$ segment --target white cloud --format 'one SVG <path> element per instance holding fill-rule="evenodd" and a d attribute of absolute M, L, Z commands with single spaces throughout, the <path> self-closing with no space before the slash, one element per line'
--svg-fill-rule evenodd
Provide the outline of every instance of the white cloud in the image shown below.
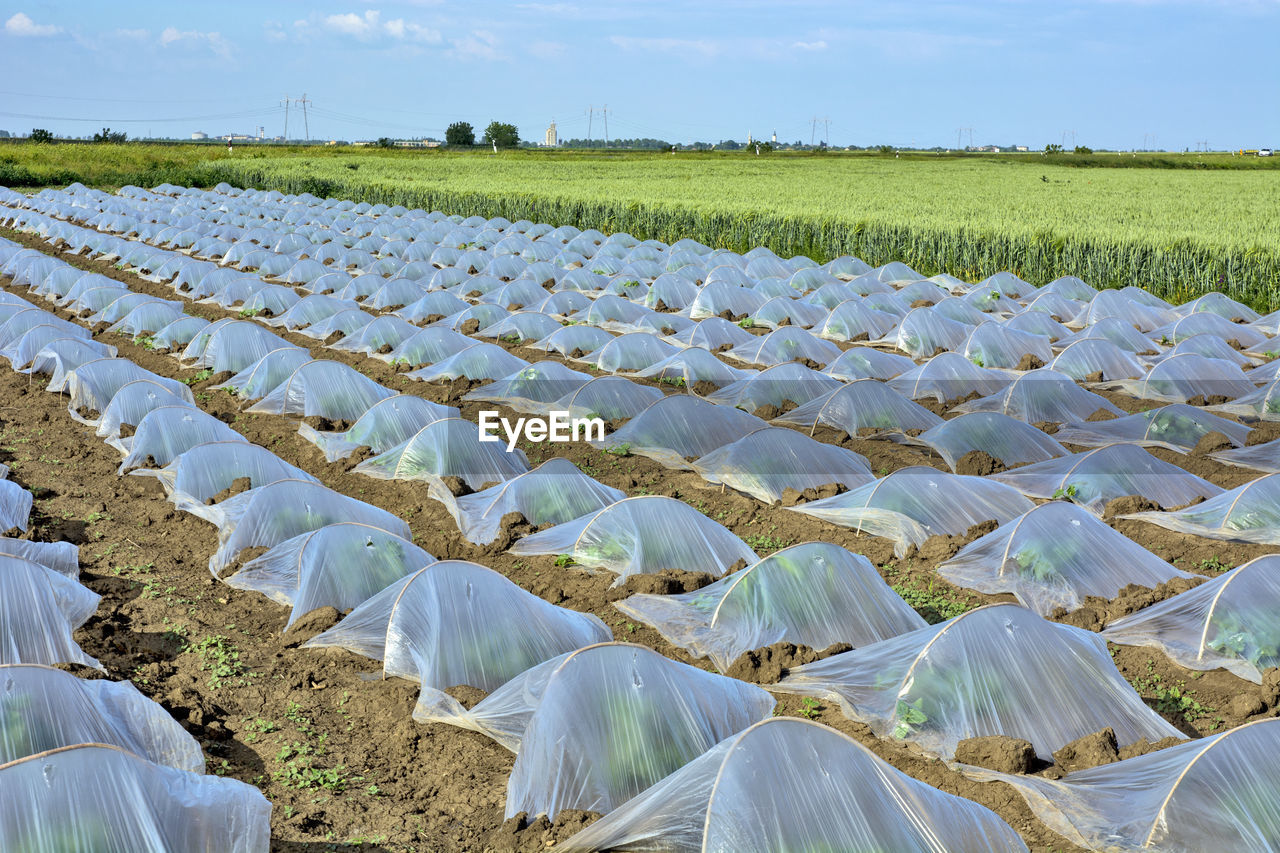
<path fill-rule="evenodd" d="M 114 31 L 114 35 L 120 38 L 141 41 L 145 41 L 151 37 L 150 31 L 146 29 L 118 29 Z"/>
<path fill-rule="evenodd" d="M 485 30 L 475 30 L 469 35 L 451 41 L 451 52 L 455 57 L 463 59 L 474 59 L 488 61 L 496 61 L 504 58 L 499 48 L 499 39 L 492 33 Z"/>
<path fill-rule="evenodd" d="M 46 37 L 61 33 L 61 27 L 53 25 L 43 25 L 37 24 L 28 16 L 21 12 L 13 14 L 5 23 L 4 31 L 11 35 L 22 37 Z"/>
<path fill-rule="evenodd" d="M 322 21 L 322 25 L 332 32 L 353 37 L 365 43 L 384 38 L 398 41 L 428 43 L 438 43 L 442 40 L 439 32 L 401 18 L 383 21 L 380 10 L 369 10 L 360 15 L 352 12 L 327 16 Z"/>
<path fill-rule="evenodd" d="M 810 42 L 799 41 L 793 42 L 791 46 L 796 49 L 806 51 L 818 51 L 827 50 L 828 44 L 824 39 Z"/>
<path fill-rule="evenodd" d="M 171 26 L 161 31 L 159 38 L 160 45 L 167 48 L 173 45 L 183 43 L 197 44 L 204 43 L 215 55 L 228 60 L 231 55 L 231 46 L 218 32 L 183 31 Z"/>

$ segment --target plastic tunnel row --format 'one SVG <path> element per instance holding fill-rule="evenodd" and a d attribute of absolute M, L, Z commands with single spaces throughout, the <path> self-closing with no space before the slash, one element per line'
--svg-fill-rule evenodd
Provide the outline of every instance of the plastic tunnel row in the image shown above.
<path fill-rule="evenodd" d="M 130 682 L 80 679 L 54 665 L 75 664 L 101 670 L 101 665 L 78 646 L 71 635 L 98 609 L 100 597 L 79 583 L 79 551 L 72 543 L 0 538 L 0 791 L 0 848 L 39 853 L 68 850 L 225 850 L 234 853 L 259 853 L 269 846 L 270 803 L 256 789 L 242 782 L 205 775 L 205 759 L 199 744 L 159 705 L 142 695 Z M 0 531 L 26 530 L 33 501 L 30 492 L 7 479 L 0 481 Z M 45 342 L 70 339 L 93 343 L 84 331 L 45 315 L 50 322 L 30 328 L 56 330 Z M 31 315 L 30 305 L 7 294 L 1 294 L 0 313 L 17 309 Z M 13 347 L 14 337 L 5 337 L 5 355 L 15 364 L 36 354 Z M 0 258 L 18 247 L 0 242 Z M 153 393 L 169 393 L 153 383 Z"/>
<path fill-rule="evenodd" d="M 176 502 L 219 526 L 220 547 L 210 566 L 220 572 L 246 547 L 267 548 L 265 555 L 242 566 L 228 581 L 258 589 L 301 613 L 323 602 L 354 611 L 311 645 L 335 645 L 384 661 L 384 672 L 421 683 L 415 719 L 443 721 L 481 731 L 517 753 L 508 789 L 507 814 L 581 808 L 607 812 L 607 816 L 564 845 L 564 849 L 626 848 L 658 838 L 671 849 L 1024 849 L 1016 835 L 990 812 L 904 777 L 840 734 L 800 720 L 768 720 L 774 701 L 756 687 L 678 664 L 642 648 L 611 642 L 599 619 L 559 608 L 520 590 L 500 575 L 475 564 L 436 560 L 409 541 L 407 528 L 306 478 L 257 458 L 262 473 L 249 491 L 208 507 L 204 502 L 245 473 L 204 480 L 199 469 L 221 470 L 225 458 L 258 456 L 245 441 L 211 439 L 176 454 L 158 472 Z M 1002 525 L 964 550 L 944 567 L 976 588 L 1011 592 L 1032 610 L 1010 605 L 981 608 L 938 626 L 926 626 L 859 556 L 821 542 L 795 546 L 761 560 L 729 531 L 678 501 L 592 492 L 590 478 L 568 469 L 544 472 L 572 480 L 573 487 L 559 492 L 535 471 L 498 478 L 490 489 L 453 501 L 460 528 L 492 526 L 511 508 L 563 508 L 564 516 L 539 523 L 546 528 L 517 542 L 516 552 L 570 554 L 583 565 L 625 575 L 675 565 L 742 569 L 695 593 L 678 596 L 632 596 L 619 606 L 698 656 L 708 656 L 722 671 L 740 652 L 785 639 L 819 647 L 846 641 L 854 650 L 792 671 L 778 689 L 828 697 L 885 737 L 913 740 L 933 754 L 949 758 L 957 741 L 975 734 L 1002 733 L 1028 739 L 1042 756 L 1080 735 L 1113 725 L 1121 742 L 1175 734 L 1118 675 L 1098 636 L 1046 621 L 1035 615 L 1090 595 L 1108 595 L 1131 581 L 1149 585 L 1185 575 L 1116 533 L 1083 508 L 1158 483 L 1172 491 L 1157 502 L 1169 507 L 1208 497 L 1195 511 L 1233 494 L 1206 491 L 1204 481 L 1177 479 L 1137 445 L 1102 445 L 1097 452 L 1069 455 L 1054 439 L 1023 433 L 1007 452 L 1028 456 L 1012 483 L 910 468 L 876 481 L 860 456 L 832 454 L 845 471 L 847 493 L 798 508 L 908 544 L 994 518 Z M 657 248 L 633 241 L 634 264 L 665 262 L 672 270 L 614 291 L 575 269 L 554 282 L 552 296 L 584 293 L 607 330 L 633 305 L 623 290 L 662 290 L 664 308 L 720 283 L 765 292 L 785 277 L 796 297 L 779 331 L 793 335 L 808 320 L 801 298 L 833 299 L 835 284 L 866 286 L 860 297 L 893 309 L 892 299 L 925 301 L 958 326 L 1026 301 L 1052 304 L 1067 336 L 1081 313 L 1100 324 L 1128 312 L 1175 345 L 1195 338 L 1193 319 L 1124 291 L 1093 295 L 1065 279 L 1038 292 L 1010 277 L 973 288 L 947 281 L 904 283 L 901 268 L 887 268 L 886 277 L 849 265 L 778 271 L 783 261 L 757 253 L 735 275 L 727 264 L 708 267 L 695 246 Z M 1204 755 L 1229 759 L 1234 748 L 1262 748 L 1280 737 L 1257 724 L 1220 737 L 1224 746 L 1207 753 L 1204 741 L 1113 765 L 1097 782 L 1080 774 L 1026 794 L 1037 816 L 1069 838 L 1089 841 L 1119 822 L 1111 812 L 1123 781 L 1145 791 L 1139 776 L 1165 786 L 1162 795 L 1127 800 L 1122 845 L 1198 849 L 1195 838 L 1229 839 L 1233 849 L 1264 849 L 1279 833 L 1267 810 L 1254 804 L 1277 784 L 1263 772 L 1232 782 L 1223 798 L 1248 816 L 1245 821 L 1195 820 L 1167 808 L 1174 797 L 1213 777 Z M 649 402 L 631 413 L 632 446 L 672 455 L 671 461 L 765 499 L 781 492 L 779 470 L 759 464 L 763 448 L 794 446 L 795 457 L 807 460 L 814 447 L 840 450 L 758 419 L 711 418 L 685 395 Z M 1169 613 L 1137 627 L 1122 640 L 1237 661 L 1240 671 L 1265 665 L 1276 646 L 1249 605 L 1263 608 L 1269 591 L 1263 566 L 1207 597 L 1204 585 L 1167 601 Z M 1086 428 L 1118 423 L 1085 421 L 1100 406 L 1067 390 L 1078 385 L 1034 372 L 1004 375 L 1002 386 L 976 390 L 971 413 L 947 422 L 935 420 L 913 439 L 958 456 L 1003 427 L 1000 417 L 1030 419 L 1044 412 Z M 158 187 L 171 196 L 130 189 L 130 204 L 97 219 L 120 227 L 140 205 L 205 221 L 195 214 L 247 202 L 255 209 L 273 206 L 300 225 L 300 207 L 357 231 L 393 225 L 377 218 L 408 219 L 425 228 L 470 228 L 470 246 L 485 246 L 484 228 L 498 231 L 492 246 L 543 227 L 527 224 L 450 221 L 386 210 L 367 217 L 325 202 L 221 189 L 217 204 L 200 192 Z M 807 426 L 840 424 L 841 394 L 852 397 L 865 377 L 846 376 L 803 401 L 782 397 L 800 408 L 818 402 Z M 685 383 L 709 380 L 721 390 L 753 378 L 724 372 L 698 355 L 670 365 Z M 481 262 L 486 249 L 455 249 L 461 299 L 484 299 Z M 1003 370 L 997 344 L 1022 338 L 985 332 L 964 364 L 982 371 Z M 1260 527 L 1276 527 L 1241 494 L 1223 506 L 1220 527 L 1253 511 Z M 510 370 L 497 392 L 542 405 L 538 389 Z M 724 404 L 778 405 L 764 383 L 756 389 L 732 389 Z M 490 695 L 468 711 L 443 690 L 462 683 L 479 686 Z M 1233 306 L 1208 299 L 1196 313 L 1258 324 L 1267 318 L 1233 316 Z M 336 453 L 377 433 L 371 417 L 368 432 L 322 438 Z M 382 470 L 418 471 L 416 455 L 403 448 Z M 819 789 L 797 798 L 778 794 L 777 773 L 793 773 L 798 782 L 785 790 Z M 591 235 L 576 246 L 585 260 L 600 255 L 608 239 Z M 1030 502 L 1044 491 L 1065 491 L 1081 505 Z M 370 567 L 366 578 L 342 577 L 350 552 Z M 745 808 L 780 817 L 759 825 L 730 818 Z M 533 319 L 504 328 L 504 335 L 544 332 Z M 112 405 L 115 399 L 86 385 L 83 400 Z M 706 273 L 683 283 L 656 280 L 683 270 Z M 879 350 L 860 348 L 872 355 L 865 368 L 907 371 L 911 366 L 878 367 Z M 1025 320 L 1019 334 L 1040 334 L 1053 327 Z M 583 235 L 564 232 L 547 240 L 566 247 Z M 678 526 L 690 533 L 678 543 L 661 534 Z M 643 417 L 658 404 L 671 409 L 671 417 Z M 307 577 L 316 578 L 313 599 L 302 600 Z M 95 219 L 88 205 L 62 215 Z M 371 401 L 359 419 L 397 397 Z M 76 411 L 82 418 L 104 410 L 84 404 Z M 865 406 L 847 404 L 851 416 L 864 417 Z M 805 388 L 826 380 L 799 374 Z M 705 429 L 718 445 L 697 445 Z M 824 820 L 796 820 L 808 808 Z M 413 234 L 407 234 L 403 253 L 415 252 Z M 1189 416 L 1191 431 L 1212 424 Z M 649 354 L 668 360 L 679 353 L 655 350 Z M 554 232 L 549 229 L 527 240 L 534 245 Z M 398 412 L 388 409 L 386 421 L 394 430 Z M 356 251 L 381 254 L 373 242 Z M 670 427 L 681 418 L 698 429 Z M 994 326 L 990 317 L 971 328 Z M 104 195 L 103 208 L 120 199 Z"/>

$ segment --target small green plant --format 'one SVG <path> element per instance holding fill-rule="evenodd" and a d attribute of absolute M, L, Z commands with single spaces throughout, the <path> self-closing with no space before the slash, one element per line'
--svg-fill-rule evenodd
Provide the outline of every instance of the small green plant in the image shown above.
<path fill-rule="evenodd" d="M 811 720 L 818 717 L 823 707 L 820 701 L 813 697 L 804 697 L 800 704 L 799 714 L 804 717 Z"/>
<path fill-rule="evenodd" d="M 262 309 L 255 309 L 245 308 L 238 312 L 238 316 L 241 318 L 252 318 L 262 314 Z"/>
<path fill-rule="evenodd" d="M 155 350 L 157 347 L 155 341 L 154 335 L 148 334 L 144 334 L 135 338 L 135 343 L 148 350 Z"/>
<path fill-rule="evenodd" d="M 974 355 L 969 358 L 975 365 L 981 367 L 985 367 L 984 360 L 981 355 L 978 355 Z"/>
<path fill-rule="evenodd" d="M 744 317 L 737 322 L 738 326 L 744 329 L 748 329 L 753 328 L 755 324 L 751 317 Z"/>
<path fill-rule="evenodd" d="M 199 656 L 202 661 L 201 668 L 210 674 L 208 683 L 211 688 L 218 689 L 228 684 L 235 686 L 246 686 L 249 674 L 242 662 L 240 653 L 225 635 L 210 635 L 193 644 L 188 644 L 182 651 Z"/>
<path fill-rule="evenodd" d="M 1073 484 L 1056 489 L 1052 494 L 1052 498 L 1056 500 L 1061 499 L 1066 499 L 1071 500 L 1076 498 L 1078 494 L 1077 487 Z"/>
<path fill-rule="evenodd" d="M 608 448 L 604 452 L 611 455 L 624 457 L 630 455 L 631 447 L 630 443 L 624 443 Z"/>
<path fill-rule="evenodd" d="M 558 567 L 567 567 L 575 564 L 575 561 L 572 555 L 566 554 L 561 554 L 556 559 L 554 565 Z"/>
<path fill-rule="evenodd" d="M 897 721 L 892 731 L 894 737 L 900 739 L 907 737 L 928 722 L 928 717 L 922 708 L 923 699 L 918 699 L 913 702 L 898 700 L 896 711 Z"/>
<path fill-rule="evenodd" d="M 208 379 L 214 375 L 214 371 L 209 368 L 204 368 L 192 376 L 181 379 L 182 382 L 190 386 Z"/>

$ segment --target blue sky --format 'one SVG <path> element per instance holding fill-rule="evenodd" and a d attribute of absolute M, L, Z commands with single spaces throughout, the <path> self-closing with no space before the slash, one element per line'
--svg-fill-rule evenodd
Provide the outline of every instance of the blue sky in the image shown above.
<path fill-rule="evenodd" d="M 223 0 L 219 2 L 3 0 L 0 4 L 0 53 L 6 73 L 0 84 L 0 128 L 23 133 L 42 126 L 60 135 L 82 135 L 108 125 L 134 136 L 248 132 L 263 124 L 269 137 L 284 132 L 283 99 L 307 95 L 312 138 L 441 135 L 452 120 L 513 122 L 525 139 L 538 139 L 553 117 L 563 138 L 588 136 L 588 108 L 608 105 L 610 137 L 653 136 L 676 142 L 777 135 L 788 142 L 825 133 L 833 144 L 956 145 L 958 128 L 973 128 L 974 143 L 1043 145 L 1063 141 L 1098 147 L 1225 148 L 1280 146 L 1280 0 L 976 0 L 972 2 L 667 2 L 455 2 L 451 0 Z M 290 113 L 290 137 L 302 136 L 302 117 L 296 106 Z M 590 129 L 598 138 L 604 129 L 598 111 Z"/>

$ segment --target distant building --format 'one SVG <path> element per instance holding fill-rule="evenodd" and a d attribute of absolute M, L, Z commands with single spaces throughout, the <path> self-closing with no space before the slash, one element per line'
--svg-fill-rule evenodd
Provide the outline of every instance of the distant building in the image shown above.
<path fill-rule="evenodd" d="M 558 147 L 558 135 L 555 121 L 553 119 L 545 132 L 544 141 L 544 147 Z"/>
<path fill-rule="evenodd" d="M 191 134 L 191 140 L 206 140 L 209 138 L 207 133 L 200 131 L 196 131 Z"/>
<path fill-rule="evenodd" d="M 1022 145 L 1016 145 L 1013 149 L 1017 152 L 1025 152 L 1029 151 L 1028 146 Z"/>
<path fill-rule="evenodd" d="M 776 145 L 778 140 L 777 139 L 777 134 L 775 129 L 772 134 L 772 141 L 771 139 L 772 144 Z"/>

